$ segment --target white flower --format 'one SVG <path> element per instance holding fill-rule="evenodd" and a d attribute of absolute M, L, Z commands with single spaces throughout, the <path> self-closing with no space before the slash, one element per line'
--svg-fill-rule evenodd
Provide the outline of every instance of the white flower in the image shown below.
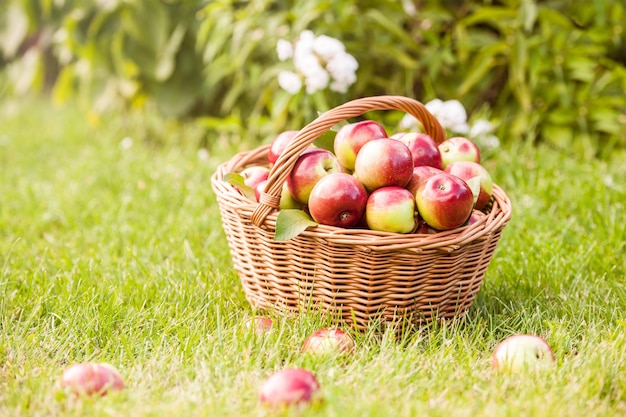
<path fill-rule="evenodd" d="M 301 32 L 299 38 L 293 45 L 282 39 L 278 41 L 276 48 L 279 60 L 284 61 L 292 57 L 295 70 L 279 72 L 279 85 L 287 91 L 293 94 L 299 91 L 304 83 L 308 94 L 330 87 L 331 91 L 344 92 L 356 81 L 356 71 L 359 65 L 355 58 L 346 52 L 342 42 L 334 38 L 324 35 L 317 37 L 309 29 Z"/>
<path fill-rule="evenodd" d="M 404 115 L 399 124 L 400 129 L 410 129 L 418 126 L 419 125 L 419 121 L 412 115 L 408 113 Z"/>
<path fill-rule="evenodd" d="M 469 136 L 474 138 L 475 137 L 483 136 L 488 134 L 492 132 L 494 128 L 493 124 L 489 121 L 485 119 L 477 119 L 471 127 L 469 131 Z"/>
<path fill-rule="evenodd" d="M 494 149 L 499 147 L 500 143 L 500 141 L 498 137 L 494 135 L 488 135 L 480 138 L 481 146 L 481 147 L 487 149 Z"/>
<path fill-rule="evenodd" d="M 294 53 L 294 48 L 292 43 L 284 39 L 279 39 L 277 43 L 276 49 L 278 58 L 281 62 L 286 60 L 292 58 Z"/>
<path fill-rule="evenodd" d="M 302 81 L 299 75 L 293 72 L 289 71 L 281 71 L 278 75 L 278 82 L 281 88 L 282 88 L 286 91 L 291 94 L 296 94 L 301 90 L 302 86 Z"/>
<path fill-rule="evenodd" d="M 457 100 L 453 100 L 443 101 L 439 99 L 435 99 L 425 104 L 426 109 L 437 119 L 444 129 L 447 129 L 457 133 L 464 134 L 469 132 L 469 127 L 467 123 L 467 114 L 465 109 L 461 103 Z"/>
<path fill-rule="evenodd" d="M 308 73 L 305 79 L 306 90 L 308 94 L 311 94 L 318 90 L 321 90 L 327 87 L 330 80 L 330 75 L 324 69 L 320 67 L 319 71 Z"/>
<path fill-rule="evenodd" d="M 313 51 L 326 62 L 330 61 L 334 57 L 345 53 L 345 48 L 342 42 L 334 38 L 324 35 L 322 35 L 315 38 L 313 46 Z"/>

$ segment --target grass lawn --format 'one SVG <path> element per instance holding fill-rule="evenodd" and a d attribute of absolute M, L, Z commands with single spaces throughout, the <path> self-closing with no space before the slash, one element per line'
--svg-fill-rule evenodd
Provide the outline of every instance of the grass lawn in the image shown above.
<path fill-rule="evenodd" d="M 216 148 L 199 154 L 195 141 L 185 139 L 185 127 L 170 127 L 176 139 L 152 141 L 136 123 L 119 117 L 101 121 L 95 129 L 78 110 L 55 110 L 36 102 L 0 104 L 0 416 L 261 416 L 269 414 L 258 403 L 259 384 L 273 371 L 297 365 L 314 371 L 323 389 L 324 404 L 292 414 L 318 416 L 626 416 L 626 158 L 622 153 L 607 161 L 582 161 L 544 147 L 507 145 L 487 157 L 486 166 L 514 203 L 513 217 L 504 233 L 475 303 L 465 320 L 440 324 L 398 340 L 388 335 L 355 334 L 358 350 L 351 358 L 310 358 L 298 353 L 305 335 L 325 324 L 322 317 L 304 316 L 292 321 L 275 317 L 279 330 L 262 339 L 244 330 L 242 322 L 253 314 L 233 270 L 209 178 L 216 167 L 234 153 L 232 148 Z M 517 332 L 542 335 L 554 349 L 558 366 L 551 372 L 516 375 L 496 374 L 490 368 L 491 351 L 501 339 Z M 85 361 L 109 362 L 121 371 L 128 389 L 102 398 L 72 399 L 56 383 L 67 365 Z"/>

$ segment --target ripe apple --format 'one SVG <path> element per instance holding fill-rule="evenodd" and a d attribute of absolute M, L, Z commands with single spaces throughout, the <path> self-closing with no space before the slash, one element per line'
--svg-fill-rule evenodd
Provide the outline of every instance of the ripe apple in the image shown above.
<path fill-rule="evenodd" d="M 320 392 L 320 386 L 316 378 L 310 371 L 299 368 L 289 368 L 277 372 L 269 376 L 262 384 L 259 395 L 261 403 L 270 408 L 286 408 L 292 406 L 308 404 L 316 400 Z"/>
<path fill-rule="evenodd" d="M 474 198 L 471 190 L 465 181 L 453 175 L 446 173 L 433 175 L 419 188 L 415 196 L 418 211 L 420 215 L 428 225 L 438 230 L 449 230 L 464 225 L 470 216 L 472 212 L 474 204 Z"/>
<path fill-rule="evenodd" d="M 555 357 L 551 348 L 547 342 L 542 338 L 534 335 L 524 334 L 511 336 L 506 338 L 497 345 L 492 356 L 492 367 L 493 369 L 517 372 L 527 369 L 543 369 L 553 367 L 556 363 Z"/>
<path fill-rule="evenodd" d="M 303 353 L 320 354 L 331 354 L 336 353 L 341 354 L 353 352 L 356 346 L 354 339 L 351 336 L 340 329 L 323 328 L 309 335 L 305 340 L 301 349 Z"/>
<path fill-rule="evenodd" d="M 468 222 L 467 220 L 467 225 L 470 225 L 475 223 L 479 220 L 487 216 L 486 215 L 486 214 L 481 211 L 474 209 L 476 210 L 473 210 L 471 215 L 470 216 Z"/>
<path fill-rule="evenodd" d="M 264 166 L 257 165 L 253 165 L 245 168 L 240 172 L 244 180 L 244 184 L 253 189 L 255 189 L 259 183 L 268 179 L 270 169 Z"/>
<path fill-rule="evenodd" d="M 404 188 L 396 186 L 388 186 L 379 188 L 371 193 L 367 200 L 365 217 L 368 228 L 372 230 L 401 233 L 411 233 L 416 227 L 415 199 L 411 192 Z"/>
<path fill-rule="evenodd" d="M 480 177 L 480 191 L 474 207 L 479 210 L 483 209 L 488 204 L 491 199 L 493 187 L 492 177 L 484 166 L 478 163 L 470 161 L 457 161 L 451 163 L 445 168 L 445 172 L 456 176 L 462 179 L 466 182 L 472 178 L 476 177 Z"/>
<path fill-rule="evenodd" d="M 444 173 L 444 171 L 440 169 L 429 166 L 422 165 L 424 166 L 415 166 L 412 174 L 411 178 L 405 188 L 409 190 L 414 196 L 421 184 L 434 175 Z"/>
<path fill-rule="evenodd" d="M 414 232 L 414 233 L 421 234 L 435 234 L 439 232 L 439 231 L 431 227 L 422 219 L 418 219 L 418 223 L 417 228 Z"/>
<path fill-rule="evenodd" d="M 272 330 L 273 322 L 271 318 L 267 317 L 260 316 L 256 316 L 248 319 L 245 324 L 247 329 L 253 329 L 258 336 L 262 336 L 268 333 Z"/>
<path fill-rule="evenodd" d="M 333 146 L 334 152 L 343 167 L 349 171 L 354 171 L 356 156 L 364 144 L 374 139 L 389 137 L 388 136 L 383 126 L 379 122 L 368 120 L 356 122 L 344 125 L 338 130 L 335 137 Z"/>
<path fill-rule="evenodd" d="M 403 143 L 397 140 L 388 138 L 381 138 L 366 142 L 357 155 L 355 163 L 354 174 L 358 180 L 362 182 L 366 189 L 370 192 L 382 187 L 389 186 L 394 186 L 405 187 L 408 183 L 413 172 L 413 161 L 411 153 L 408 147 Z"/>
<path fill-rule="evenodd" d="M 103 396 L 112 391 L 120 391 L 124 389 L 124 383 L 120 374 L 116 368 L 109 364 L 105 363 L 79 363 L 70 366 L 63 372 L 60 383 L 62 387 L 77 395 L 99 395 Z"/>
<path fill-rule="evenodd" d="M 401 141 L 410 149 L 415 167 L 424 165 L 433 167 L 439 169 L 443 169 L 442 158 L 438 145 L 428 134 L 420 132 L 401 132 L 390 136 L 393 138 Z"/>
<path fill-rule="evenodd" d="M 288 130 L 280 133 L 275 137 L 271 143 L 270 147 L 268 151 L 268 161 L 270 167 L 275 163 L 279 156 L 284 150 L 290 142 L 300 131 L 294 130 Z"/>
<path fill-rule="evenodd" d="M 450 163 L 458 161 L 470 161 L 480 163 L 480 152 L 478 146 L 468 138 L 458 136 L 456 137 L 449 138 L 438 145 L 441 154 L 443 167 L 445 169 Z"/>
<path fill-rule="evenodd" d="M 287 183 L 292 196 L 299 202 L 306 205 L 308 202 L 309 196 L 315 184 L 323 177 L 331 173 L 338 172 L 344 172 L 343 168 L 336 157 L 332 152 L 322 148 L 315 148 L 306 150 L 300 155 L 287 178 Z"/>
<path fill-rule="evenodd" d="M 327 225 L 342 227 L 352 227 L 358 224 L 364 213 L 368 195 L 363 185 L 352 175 L 346 173 L 336 172 L 325 176 L 318 181 L 313 188 L 310 194 L 308 204 L 309 213 L 316 222 Z"/>

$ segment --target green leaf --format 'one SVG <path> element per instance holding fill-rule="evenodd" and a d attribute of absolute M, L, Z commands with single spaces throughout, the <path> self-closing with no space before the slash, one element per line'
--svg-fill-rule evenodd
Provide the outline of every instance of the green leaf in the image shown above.
<path fill-rule="evenodd" d="M 227 173 L 224 177 L 223 181 L 233 185 L 239 189 L 245 197 L 251 200 L 256 202 L 256 197 L 253 189 L 244 183 L 244 179 L 242 175 L 238 173 Z"/>
<path fill-rule="evenodd" d="M 336 131 L 329 130 L 321 135 L 315 139 L 313 143 L 316 147 L 325 149 L 334 152 L 334 140 L 336 135 Z"/>
<path fill-rule="evenodd" d="M 319 224 L 311 219 L 307 213 L 302 210 L 294 209 L 287 209 L 280 211 L 277 217 L 276 224 L 275 241 L 284 241 L 289 240 L 297 236 L 309 227 L 314 227 Z"/>
<path fill-rule="evenodd" d="M 471 190 L 474 198 L 474 205 L 475 205 L 479 196 L 480 192 L 481 185 L 480 182 L 481 177 L 480 176 L 476 176 L 471 178 L 467 181 L 466 182 Z"/>

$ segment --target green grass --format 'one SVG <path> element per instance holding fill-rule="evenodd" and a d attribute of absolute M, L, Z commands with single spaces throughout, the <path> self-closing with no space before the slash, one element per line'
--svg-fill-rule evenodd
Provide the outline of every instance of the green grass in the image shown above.
<path fill-rule="evenodd" d="M 258 403 L 258 387 L 267 374 L 287 366 L 304 366 L 315 372 L 322 386 L 325 402 L 320 407 L 302 410 L 301 415 L 350 416 L 626 416 L 626 224 L 626 157 L 619 155 L 604 161 L 582 161 L 540 146 L 508 145 L 489 156 L 486 164 L 514 204 L 514 215 L 504 232 L 482 288 L 468 316 L 459 321 L 439 324 L 397 340 L 388 335 L 357 334 L 358 352 L 349 359 L 304 357 L 297 352 L 305 336 L 324 323 L 324 318 L 312 315 L 289 320 L 276 317 L 279 331 L 262 340 L 243 330 L 242 322 L 252 315 L 232 267 L 209 178 L 217 165 L 231 156 L 235 149 L 216 147 L 200 158 L 192 128 L 168 125 L 166 133 L 152 136 L 133 118 L 110 118 L 93 127 L 74 109 L 56 110 L 36 102 L 4 103 L 0 111 L 0 416 L 259 416 L 268 414 Z M 502 338 L 515 333 L 534 333 L 547 338 L 559 362 L 555 372 L 514 376 L 494 374 L 490 368 L 490 353 Z M 56 384 L 65 366 L 80 361 L 110 362 L 121 370 L 129 389 L 103 398 L 72 400 Z"/>

